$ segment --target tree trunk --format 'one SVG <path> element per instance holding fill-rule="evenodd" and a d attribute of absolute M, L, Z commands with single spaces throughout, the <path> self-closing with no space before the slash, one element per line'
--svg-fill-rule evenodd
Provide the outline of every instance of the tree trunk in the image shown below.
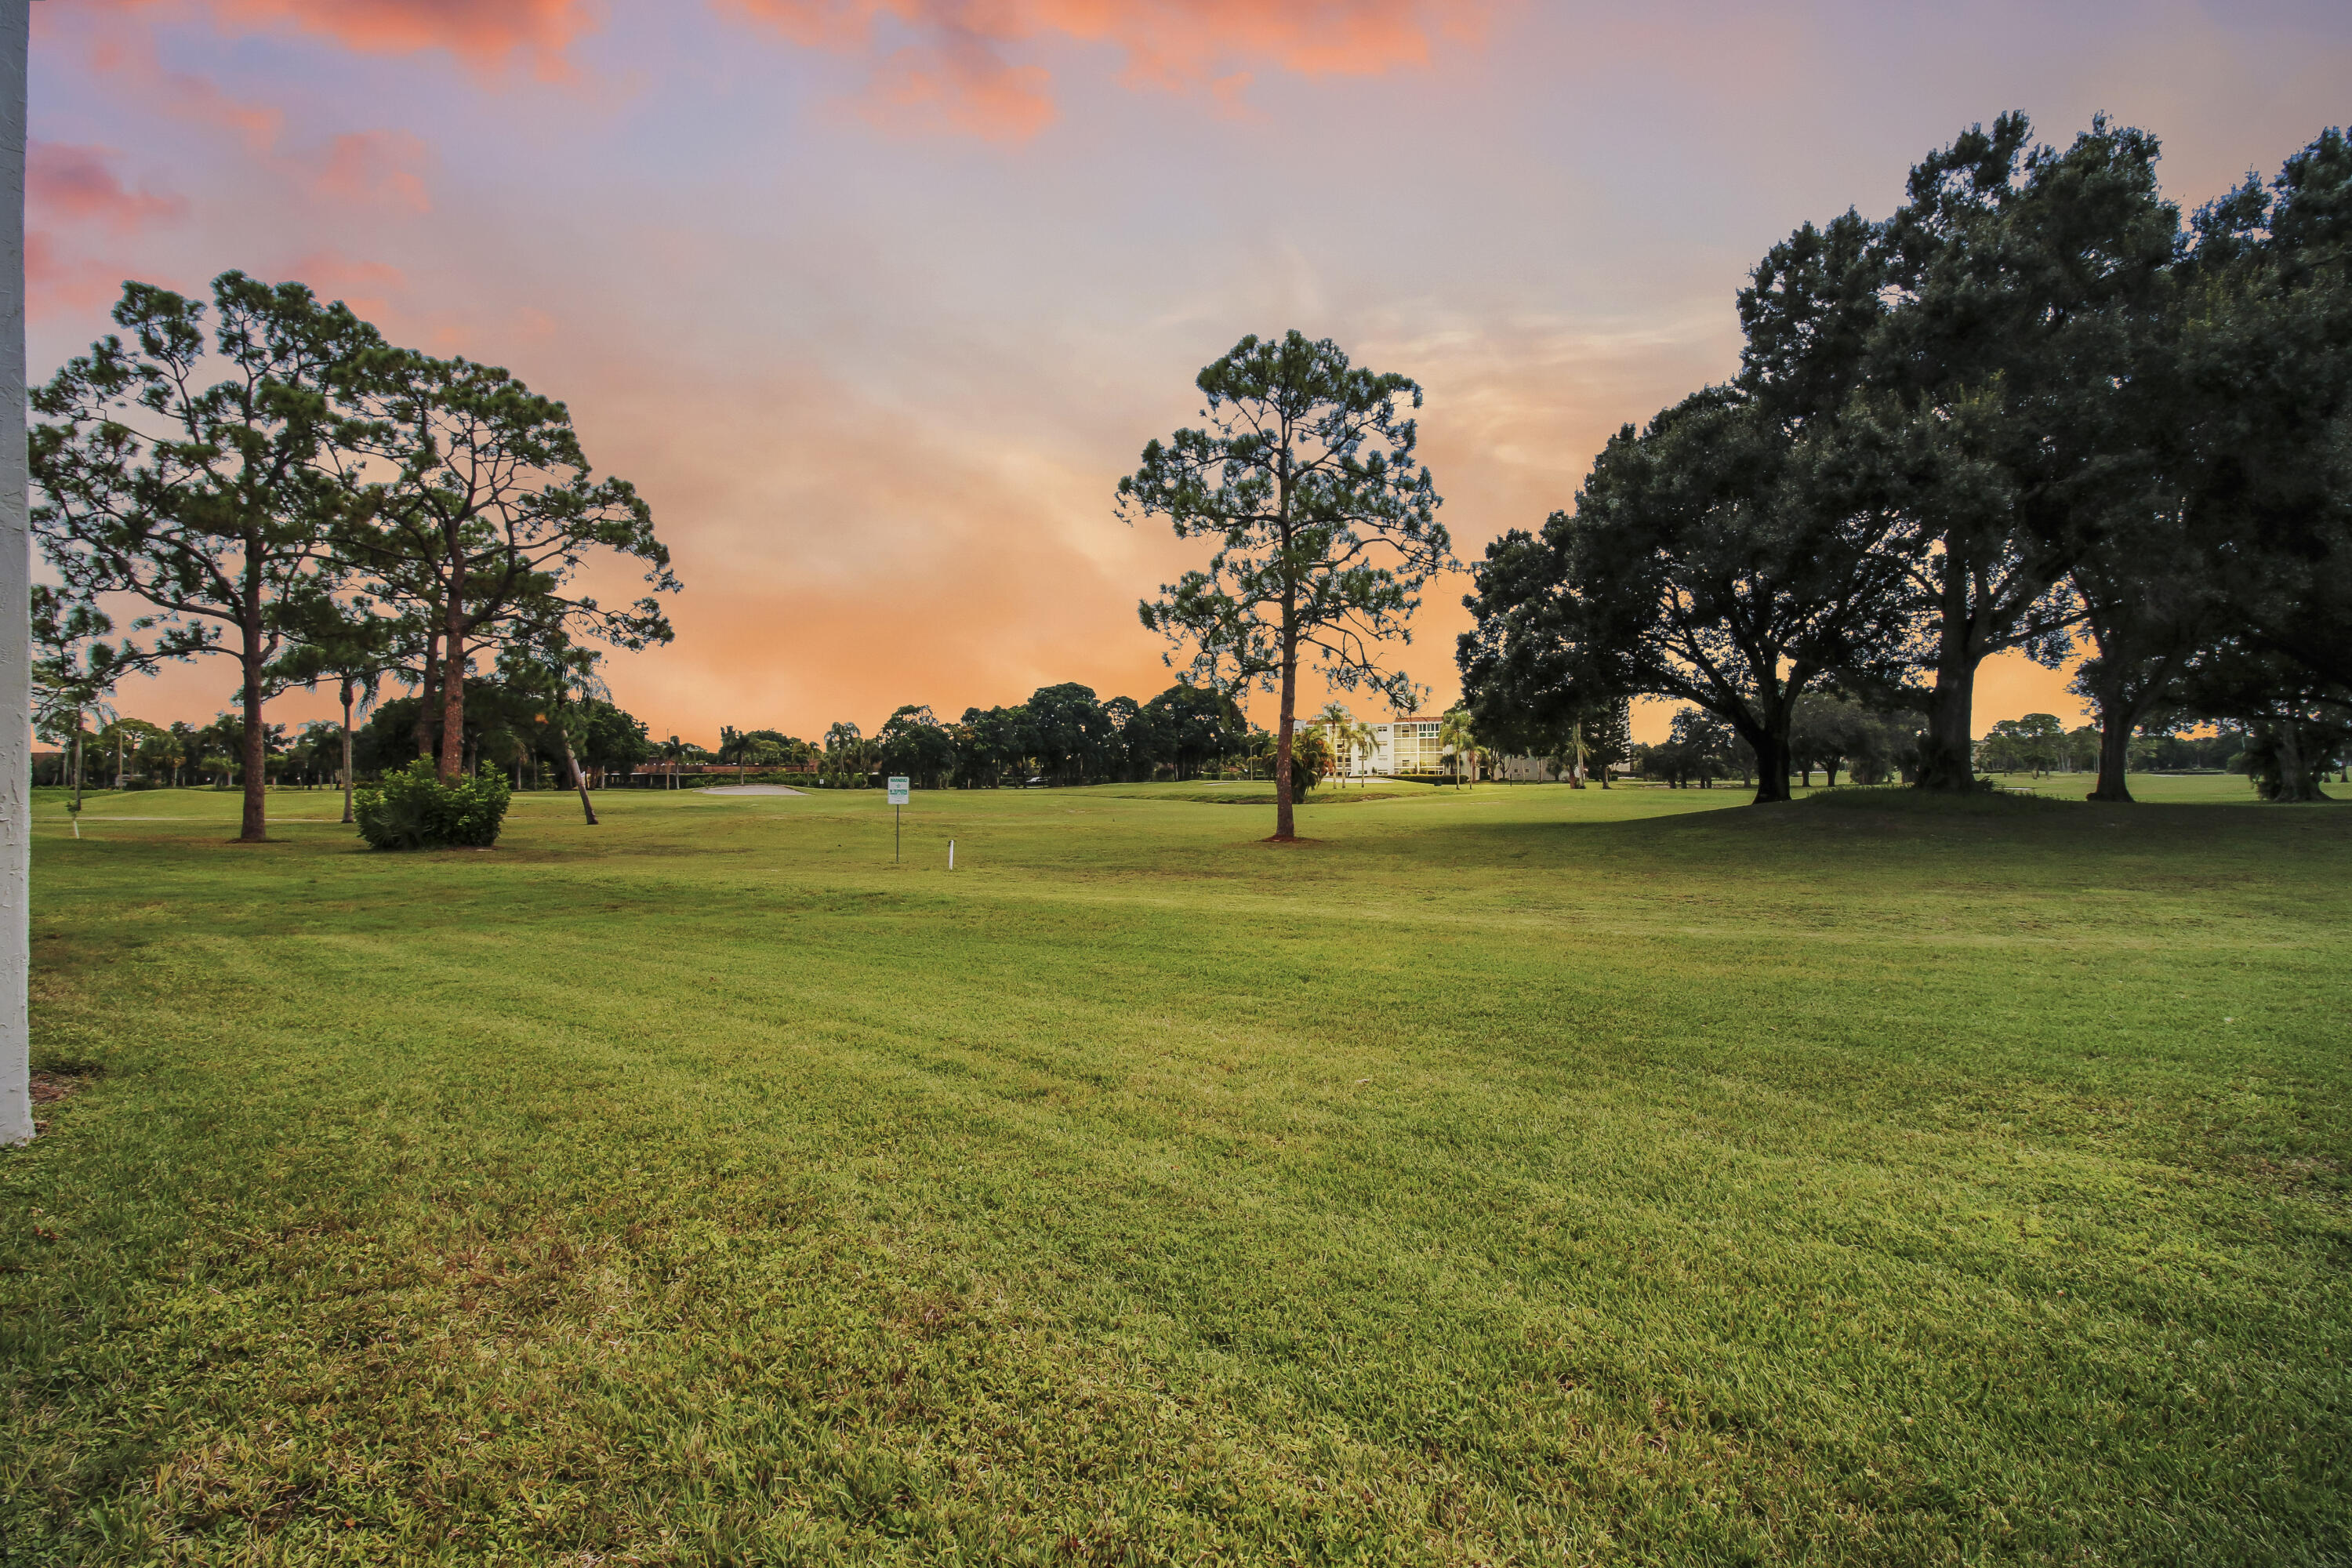
<path fill-rule="evenodd" d="M 1790 800 L 1790 742 L 1786 728 L 1766 729 L 1754 737 L 1746 737 L 1757 755 L 1756 794 L 1753 804 L 1783 803 Z"/>
<path fill-rule="evenodd" d="M 2271 786 L 2263 790 L 2264 799 L 2282 804 L 2313 803 L 2328 799 L 2319 787 L 2326 759 L 2314 754 L 2306 746 L 2302 724 L 2293 718 L 2284 721 L 2263 726 L 2273 737 L 2274 779 Z"/>
<path fill-rule="evenodd" d="M 1274 840 L 1288 843 L 1296 838 L 1293 789 L 1293 739 L 1292 729 L 1296 693 L 1296 647 L 1286 647 L 1280 689 L 1275 769 L 1277 819 Z M 1286 627 L 1286 643 L 1292 641 Z M 1290 617 L 1286 608 L 1286 623 Z"/>
<path fill-rule="evenodd" d="M 263 726 L 263 690 L 257 590 L 248 595 L 249 615 L 243 667 L 243 693 L 244 732 L 242 749 L 244 768 L 242 817 L 238 842 L 256 843 L 266 842 L 266 737 Z"/>
<path fill-rule="evenodd" d="M 439 772 L 443 783 L 452 783 L 470 771 L 466 756 L 465 715 L 464 635 L 455 593 L 444 637 L 446 651 L 443 679 Z"/>
<path fill-rule="evenodd" d="M 564 758 L 580 797 L 587 826 L 596 826 L 598 822 L 590 796 L 588 785 L 576 757 L 568 732 L 562 730 L 559 723 L 559 735 L 562 742 Z"/>
<path fill-rule="evenodd" d="M 77 814 L 82 809 L 83 770 L 82 712 L 78 708 L 74 715 L 74 736 L 70 760 L 71 784 L 70 811 Z"/>
<path fill-rule="evenodd" d="M 456 783 L 469 772 L 466 763 L 466 667 L 454 654 L 459 645 L 452 638 L 452 657 L 442 673 L 442 752 L 439 756 L 442 783 Z"/>
<path fill-rule="evenodd" d="M 1945 580 L 1935 685 L 1930 700 L 1927 736 L 1920 749 L 1916 784 L 1923 790 L 1959 793 L 1974 789 L 1972 719 L 1973 683 L 1978 663 L 1969 594 L 1969 580 L 1967 564 L 1953 553 L 1944 563 Z"/>
<path fill-rule="evenodd" d="M 341 823 L 349 825 L 355 821 L 353 806 L 353 745 L 352 721 L 354 693 L 352 681 L 344 680 L 341 689 L 342 715 L 341 752 L 341 777 L 343 798 Z"/>
<path fill-rule="evenodd" d="M 2117 699 L 2101 702 L 2101 732 L 2097 784 L 2087 798 L 2098 802 L 2130 803 L 2134 800 L 2127 788 L 2126 774 L 2128 745 L 2135 720 L 2127 704 Z"/>
<path fill-rule="evenodd" d="M 419 689 L 418 708 L 413 729 L 419 757 L 431 759 L 436 752 L 433 718 L 439 690 L 440 668 L 438 631 L 428 632 L 424 668 Z"/>
<path fill-rule="evenodd" d="M 1293 790 L 1293 730 L 1296 699 L 1297 651 L 1294 596 L 1286 591 L 1284 598 L 1281 633 L 1282 655 L 1275 767 L 1277 820 L 1274 841 L 1293 842 L 1296 837 Z M 1288 537 L 1287 518 L 1288 486 L 1286 479 L 1283 499 L 1286 544 Z"/>

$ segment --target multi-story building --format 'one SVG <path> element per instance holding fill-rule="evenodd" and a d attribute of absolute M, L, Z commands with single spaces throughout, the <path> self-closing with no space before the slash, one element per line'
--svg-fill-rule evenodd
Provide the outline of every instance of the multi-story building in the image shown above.
<path fill-rule="evenodd" d="M 1372 750 L 1350 752 L 1345 744 L 1334 746 L 1341 760 L 1340 773 L 1345 777 L 1451 775 L 1452 770 L 1441 741 L 1442 717 L 1415 714 L 1370 726 L 1374 738 Z M 1496 759 L 1492 777 L 1515 782 L 1555 782 L 1565 776 L 1552 759 L 1510 755 Z M 1316 727 L 1312 720 L 1299 720 L 1296 726 L 1302 730 Z M 1481 767 L 1480 776 L 1488 776 L 1489 769 Z"/>
<path fill-rule="evenodd" d="M 1447 772 L 1444 752 L 1440 742 L 1441 717 L 1411 715 L 1391 721 L 1373 724 L 1374 743 L 1370 752 L 1352 751 L 1343 743 L 1334 747 L 1340 756 L 1342 776 L 1437 775 Z M 1311 720 L 1299 720 L 1296 726 L 1301 730 L 1317 727 Z"/>

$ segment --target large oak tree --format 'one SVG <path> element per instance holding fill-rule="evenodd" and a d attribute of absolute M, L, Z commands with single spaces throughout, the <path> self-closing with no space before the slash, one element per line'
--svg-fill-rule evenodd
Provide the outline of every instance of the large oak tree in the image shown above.
<path fill-rule="evenodd" d="M 2181 237 L 2179 212 L 2158 192 L 2154 137 L 2100 121 L 2064 149 L 2034 143 L 2026 117 L 2012 113 L 1964 134 L 1912 170 L 1906 203 L 1883 228 L 1885 314 L 1873 330 L 1863 407 L 1844 417 L 1851 458 L 1879 505 L 1904 516 L 1920 629 L 1917 661 L 1930 679 L 1917 781 L 1930 790 L 1972 787 L 1974 679 L 1986 658 L 2013 648 L 2054 665 L 2068 650 L 2078 608 L 2065 583 L 2117 511 L 2145 501 L 2155 460 L 2137 376 L 2151 317 L 2161 309 Z"/>

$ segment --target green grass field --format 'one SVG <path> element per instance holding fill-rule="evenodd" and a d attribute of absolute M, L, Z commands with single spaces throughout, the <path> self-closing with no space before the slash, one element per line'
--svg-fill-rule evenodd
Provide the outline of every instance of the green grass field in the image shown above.
<path fill-rule="evenodd" d="M 398 857 L 361 850 L 325 793 L 275 795 L 276 844 L 233 846 L 234 798 L 207 791 L 93 797 L 77 842 L 53 794 L 37 808 L 35 1062 L 77 1088 L 0 1174 L 0 1563 L 2341 1563 L 2352 1559 L 2352 808 L 2252 806 L 2242 779 L 2150 781 L 2139 807 L 1850 791 L 1755 811 L 1741 790 L 1428 789 L 1306 807 L 1300 847 L 1269 847 L 1263 784 L 917 795 L 898 867 L 880 795 L 604 795 L 593 831 L 565 795 L 520 796 L 498 850 Z"/>

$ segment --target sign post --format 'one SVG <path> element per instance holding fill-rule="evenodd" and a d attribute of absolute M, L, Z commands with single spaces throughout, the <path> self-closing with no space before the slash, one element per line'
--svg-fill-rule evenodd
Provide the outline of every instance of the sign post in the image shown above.
<path fill-rule="evenodd" d="M 907 776 L 894 775 L 887 778 L 888 801 L 894 811 L 894 865 L 900 862 L 900 809 L 909 802 L 909 780 Z"/>

